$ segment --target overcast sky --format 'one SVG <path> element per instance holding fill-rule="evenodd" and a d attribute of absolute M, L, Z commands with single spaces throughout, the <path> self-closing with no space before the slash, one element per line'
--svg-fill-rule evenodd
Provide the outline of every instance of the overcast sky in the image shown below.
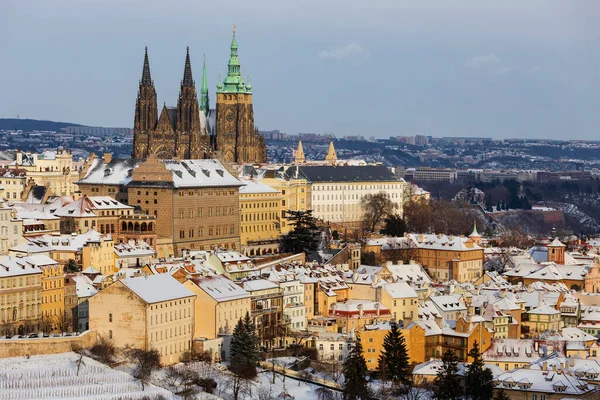
<path fill-rule="evenodd" d="M 310 132 L 384 137 L 406 135 L 562 138 L 600 139 L 600 1 L 476 0 L 386 1 L 280 0 L 174 1 L 78 0 L 50 1 L 0 0 L 0 117 L 38 118 L 92 125 L 131 127 L 145 46 L 149 48 L 150 65 L 160 104 L 175 105 L 183 71 L 186 45 L 190 47 L 193 72 L 199 90 L 203 53 L 206 57 L 212 106 L 219 72 L 226 72 L 232 24 L 236 24 L 242 75 L 251 74 L 254 96 L 255 124 L 262 130 L 278 129 L 287 133 Z"/>

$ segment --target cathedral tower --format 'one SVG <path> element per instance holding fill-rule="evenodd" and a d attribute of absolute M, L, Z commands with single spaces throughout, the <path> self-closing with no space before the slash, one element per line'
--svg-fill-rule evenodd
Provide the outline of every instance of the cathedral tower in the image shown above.
<path fill-rule="evenodd" d="M 255 130 L 254 123 L 251 86 L 249 80 L 245 84 L 241 74 L 238 56 L 238 49 L 234 26 L 232 42 L 230 48 L 230 56 L 228 64 L 228 72 L 223 82 L 219 82 L 217 86 L 216 125 L 217 134 L 216 141 L 216 147 L 222 162 L 229 163 L 266 162 L 266 148 L 263 137 Z"/>
<path fill-rule="evenodd" d="M 147 48 L 146 46 L 143 68 L 142 79 L 140 80 L 134 120 L 134 135 L 133 152 L 132 156 L 135 158 L 143 158 L 147 157 L 149 136 L 156 126 L 158 117 L 157 106 L 157 98 L 154 84 L 151 78 Z"/>
<path fill-rule="evenodd" d="M 192 75 L 189 47 L 187 48 L 183 79 L 181 84 L 177 107 L 176 136 L 176 157 L 183 159 L 199 159 L 204 158 L 209 146 L 209 139 L 205 132 L 203 132 L 200 116 L 200 112 L 195 84 Z"/>

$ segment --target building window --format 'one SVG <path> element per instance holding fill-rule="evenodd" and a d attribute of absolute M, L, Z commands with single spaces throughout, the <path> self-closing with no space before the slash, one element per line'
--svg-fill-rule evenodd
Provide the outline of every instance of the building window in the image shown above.
<path fill-rule="evenodd" d="M 113 322 L 113 314 L 111 313 L 109 313 L 109 322 Z"/>

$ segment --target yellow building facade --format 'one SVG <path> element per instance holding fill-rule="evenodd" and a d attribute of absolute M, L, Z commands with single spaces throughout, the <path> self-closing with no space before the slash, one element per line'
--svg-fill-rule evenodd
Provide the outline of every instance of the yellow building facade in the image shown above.
<path fill-rule="evenodd" d="M 196 295 L 195 304 L 195 313 L 194 317 L 195 321 L 194 338 L 202 338 L 213 339 L 221 335 L 233 334 L 233 330 L 239 319 L 244 317 L 246 313 L 249 313 L 251 308 L 251 297 L 244 289 L 234 283 L 223 275 L 198 278 L 184 281 L 184 285 Z"/>
<path fill-rule="evenodd" d="M 24 334 L 36 330 L 41 313 L 41 292 L 42 288 L 41 279 L 42 272 L 40 268 L 28 262 L 27 258 L 19 259 L 12 257 L 1 257 L 0 262 L 0 327 L 2 331 L 0 336 L 7 335 Z"/>
<path fill-rule="evenodd" d="M 269 176 L 273 174 L 269 174 L 260 181 L 272 188 L 278 190 L 281 196 L 281 202 L 279 214 L 280 226 L 281 234 L 287 234 L 294 228 L 288 222 L 285 216 L 285 211 L 289 210 L 294 211 L 306 211 L 311 209 L 310 185 L 305 178 L 297 177 L 291 177 L 287 179 Z"/>
<path fill-rule="evenodd" d="M 282 196 L 279 191 L 261 182 L 249 179 L 242 179 L 241 182 L 245 185 L 240 188 L 240 240 L 242 248 L 244 254 L 252 256 L 277 253 L 279 250 L 279 239 L 281 235 L 281 218 L 280 216 L 282 200 Z"/>
<path fill-rule="evenodd" d="M 390 324 L 379 324 L 381 325 L 365 326 L 364 330 L 360 332 L 360 335 L 363 347 L 363 355 L 367 364 L 368 369 L 371 371 L 377 370 L 379 357 L 383 348 L 384 337 L 390 332 Z M 399 329 L 405 340 L 407 350 L 408 350 L 409 363 L 414 365 L 425 361 L 425 330 L 417 324 L 410 324 L 405 328 Z"/>
<path fill-rule="evenodd" d="M 41 310 L 42 316 L 46 318 L 50 325 L 53 329 L 57 328 L 59 321 L 64 315 L 64 288 L 65 280 L 63 267 L 55 261 L 48 259 L 51 263 L 41 266 L 42 273 L 41 277 L 42 285 L 42 289 L 41 293 L 42 299 Z"/>
<path fill-rule="evenodd" d="M 115 264 L 115 260 L 114 243 L 111 236 L 101 236 L 98 241 L 89 241 L 82 247 L 82 269 L 85 269 L 91 266 L 99 270 L 102 275 L 111 275 L 117 271 Z"/>

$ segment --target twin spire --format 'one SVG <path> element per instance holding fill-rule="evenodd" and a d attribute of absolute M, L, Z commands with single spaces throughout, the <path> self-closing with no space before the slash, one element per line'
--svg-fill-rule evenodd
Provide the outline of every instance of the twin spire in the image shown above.
<path fill-rule="evenodd" d="M 230 48 L 231 52 L 228 64 L 228 73 L 223 83 L 219 82 L 218 87 L 218 92 L 251 93 L 251 87 L 249 77 L 245 83 L 240 74 L 240 63 L 237 57 L 237 52 L 238 48 L 235 34 L 236 30 L 234 25 L 232 42 Z M 208 86 L 206 72 L 206 61 L 204 57 L 200 101 L 200 107 L 207 115 L 209 111 L 209 105 Z M 180 84 L 184 87 L 192 87 L 195 85 L 192 74 L 189 48 L 187 46 L 183 80 Z M 146 46 L 145 51 L 142 79 L 140 83 L 141 86 L 153 86 L 153 82 L 151 78 L 148 55 L 148 50 Z"/>
<path fill-rule="evenodd" d="M 200 107 L 206 115 L 208 113 L 209 107 L 208 89 L 206 73 L 206 62 L 204 58 L 203 68 L 201 92 Z M 182 86 L 188 87 L 192 87 L 196 84 L 193 79 L 190 58 L 189 45 L 186 50 L 186 56 Z M 142 86 L 154 86 L 151 77 L 148 54 L 148 48 L 145 46 L 145 52 L 142 77 L 140 84 Z"/>

